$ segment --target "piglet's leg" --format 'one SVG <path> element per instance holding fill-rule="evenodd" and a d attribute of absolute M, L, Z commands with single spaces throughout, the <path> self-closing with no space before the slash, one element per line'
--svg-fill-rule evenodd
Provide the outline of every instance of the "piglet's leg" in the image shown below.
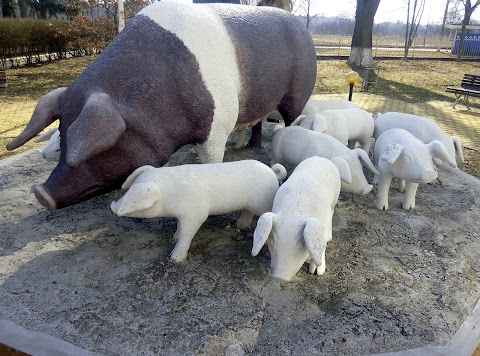
<path fill-rule="evenodd" d="M 406 185 L 404 198 L 402 206 L 403 209 L 407 210 L 414 209 L 415 207 L 415 200 L 416 192 L 418 187 L 418 183 L 408 182 L 406 182 Z"/>
<path fill-rule="evenodd" d="M 249 227 L 253 218 L 254 214 L 251 212 L 245 209 L 244 208 L 240 217 L 237 221 L 236 223 L 236 227 L 240 229 L 245 229 Z"/>
<path fill-rule="evenodd" d="M 401 179 L 399 179 L 398 184 L 398 191 L 403 193 L 405 190 L 405 180 Z"/>
<path fill-rule="evenodd" d="M 313 260 L 313 258 L 310 262 L 309 269 L 309 273 L 313 274 L 322 275 L 325 273 L 326 269 L 325 254 L 325 249 L 322 254 L 322 264 L 319 266 L 317 266 Z"/>
<path fill-rule="evenodd" d="M 205 221 L 208 216 L 203 216 L 199 218 L 179 218 L 177 224 L 177 229 L 175 233 L 174 238 L 177 242 L 170 256 L 170 258 L 176 262 L 180 262 L 184 261 L 187 257 L 188 251 L 192 240 L 198 230 Z"/>
<path fill-rule="evenodd" d="M 387 175 L 381 174 L 378 179 L 378 183 L 377 194 L 375 202 L 375 207 L 380 210 L 388 210 L 388 196 L 389 188 L 391 183 L 392 177 L 391 175 Z"/>

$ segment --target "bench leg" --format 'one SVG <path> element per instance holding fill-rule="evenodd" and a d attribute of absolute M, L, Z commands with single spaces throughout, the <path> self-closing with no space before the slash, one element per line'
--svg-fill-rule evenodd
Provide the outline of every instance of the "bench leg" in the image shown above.
<path fill-rule="evenodd" d="M 456 99 L 452 107 L 454 110 L 457 104 L 461 99 L 461 94 L 454 94 L 456 98 Z"/>
<path fill-rule="evenodd" d="M 467 93 L 464 97 L 467 109 L 470 110 L 471 110 L 470 106 L 469 105 L 469 96 Z"/>

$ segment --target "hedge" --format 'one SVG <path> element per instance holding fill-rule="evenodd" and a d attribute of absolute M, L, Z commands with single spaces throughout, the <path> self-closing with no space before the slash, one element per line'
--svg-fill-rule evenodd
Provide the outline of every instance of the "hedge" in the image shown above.
<path fill-rule="evenodd" d="M 45 55 L 47 60 L 66 57 L 67 55 L 76 56 L 80 54 L 91 54 L 104 48 L 115 36 L 115 25 L 105 17 L 101 17 L 92 20 L 84 16 L 79 16 L 71 21 L 58 20 L 20 19 L 4 18 L 0 20 L 0 64 L 4 66 L 8 64 L 12 66 L 20 65 L 22 61 L 28 65 L 41 61 L 41 55 Z"/>

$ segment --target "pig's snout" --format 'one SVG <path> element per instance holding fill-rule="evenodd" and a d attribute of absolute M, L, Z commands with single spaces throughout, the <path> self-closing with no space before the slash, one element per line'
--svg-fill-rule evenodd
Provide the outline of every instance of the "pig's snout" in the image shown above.
<path fill-rule="evenodd" d="M 50 210 L 54 210 L 57 208 L 55 200 L 51 197 L 51 195 L 47 192 L 43 186 L 39 185 L 34 185 L 32 188 L 33 192 L 40 203 L 48 209 Z"/>
<path fill-rule="evenodd" d="M 428 182 L 432 181 L 437 178 L 438 175 L 436 171 L 426 171 L 422 176 L 422 180 L 426 182 Z"/>
<path fill-rule="evenodd" d="M 118 215 L 120 206 L 120 203 L 115 201 L 113 201 L 110 206 L 110 207 L 114 214 Z"/>

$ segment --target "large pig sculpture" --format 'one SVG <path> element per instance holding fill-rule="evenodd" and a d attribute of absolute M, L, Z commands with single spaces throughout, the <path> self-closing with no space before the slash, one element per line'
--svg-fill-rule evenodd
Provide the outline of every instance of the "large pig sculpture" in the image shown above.
<path fill-rule="evenodd" d="M 143 166 L 134 171 L 123 184 L 122 189 L 129 189 L 120 200 L 111 204 L 112 211 L 119 216 L 148 218 L 155 217 L 174 217 L 178 219 L 177 228 L 175 235 L 176 245 L 170 256 L 175 261 L 180 262 L 185 260 L 192 240 L 198 230 L 209 216 L 229 213 L 242 210 L 242 214 L 237 222 L 237 227 L 244 228 L 249 226 L 254 215 L 258 216 L 271 210 L 274 198 L 279 186 L 279 180 L 286 178 L 286 172 L 284 166 L 276 165 L 271 169 L 266 165 L 256 160 L 245 160 L 233 162 L 206 164 L 193 164 L 171 167 L 155 168 L 151 166 Z"/>
<path fill-rule="evenodd" d="M 197 144 L 197 151 L 202 162 L 222 162 L 225 144 L 230 133 L 236 129 L 252 125 L 271 111 L 277 108 L 289 125 L 300 113 L 312 92 L 316 77 L 316 55 L 311 36 L 299 19 L 283 10 L 268 7 L 219 4 L 193 4 L 165 0 L 149 5 L 137 14 L 113 41 L 68 88 L 59 88 L 41 98 L 28 125 L 20 135 L 7 145 L 8 151 L 17 148 L 32 138 L 56 119 L 60 119 L 61 153 L 59 163 L 45 183 L 32 187 L 37 199 L 50 210 L 65 207 L 119 187 L 129 174 L 142 165 L 162 166 L 168 161 L 172 153 L 186 144 Z M 255 131 L 254 138 L 261 139 L 261 132 Z"/>
<path fill-rule="evenodd" d="M 284 163 L 292 165 L 297 165 L 304 160 L 310 157 L 317 156 L 326 158 L 332 160 L 336 159 L 336 165 L 349 173 L 347 178 L 341 181 L 342 190 L 356 194 L 363 195 L 368 193 L 372 190 L 373 186 L 368 183 L 363 172 L 361 161 L 365 164 L 367 168 L 375 174 L 379 174 L 370 160 L 366 152 L 359 148 L 351 150 L 336 139 L 328 135 L 316 132 L 297 126 L 291 126 L 283 128 L 279 125 L 273 129 L 275 131 L 272 141 L 272 154 L 271 165 L 278 163 Z M 343 161 L 343 165 L 339 164 Z"/>
<path fill-rule="evenodd" d="M 406 181 L 404 198 L 402 207 L 407 210 L 415 208 L 415 199 L 416 193 L 419 183 L 427 183 L 437 178 L 437 173 L 435 165 L 433 163 L 433 157 L 438 157 L 443 161 L 449 164 L 453 163 L 448 153 L 442 143 L 435 141 L 425 144 L 410 133 L 403 129 L 390 129 L 381 134 L 375 142 L 374 151 L 376 166 L 379 172 L 377 194 L 375 202 L 375 208 L 382 210 L 388 210 L 388 195 L 391 182 L 394 177 Z"/>
<path fill-rule="evenodd" d="M 375 116 L 374 121 L 375 126 L 374 133 L 375 140 L 384 132 L 393 128 L 401 128 L 408 131 L 423 142 L 427 144 L 433 141 L 438 141 L 445 147 L 448 152 L 451 159 L 447 162 L 434 155 L 434 160 L 437 167 L 449 172 L 453 171 L 457 168 L 456 157 L 462 162 L 464 161 L 463 154 L 462 145 L 459 139 L 455 137 L 447 135 L 433 120 L 421 116 L 396 112 L 389 112 L 381 114 L 380 113 Z"/>
<path fill-rule="evenodd" d="M 369 153 L 374 130 L 374 120 L 371 113 L 358 108 L 351 108 L 349 109 L 344 109 L 326 110 L 314 115 L 300 115 L 291 125 L 296 125 L 318 132 L 322 132 L 337 139 L 352 149 L 355 148 L 356 143 L 359 142 L 362 149 Z"/>
<path fill-rule="evenodd" d="M 260 215 L 254 234 L 254 242 L 251 255 L 256 256 L 264 244 L 268 243 L 271 259 L 272 275 L 277 278 L 289 281 L 300 269 L 309 256 L 311 259 L 309 271 L 320 275 L 325 272 L 325 251 L 327 244 L 332 238 L 332 220 L 334 209 L 339 197 L 341 176 L 334 163 L 325 158 L 317 157 L 311 157 L 300 163 L 285 183 L 279 188 L 274 200 L 272 211 Z"/>

